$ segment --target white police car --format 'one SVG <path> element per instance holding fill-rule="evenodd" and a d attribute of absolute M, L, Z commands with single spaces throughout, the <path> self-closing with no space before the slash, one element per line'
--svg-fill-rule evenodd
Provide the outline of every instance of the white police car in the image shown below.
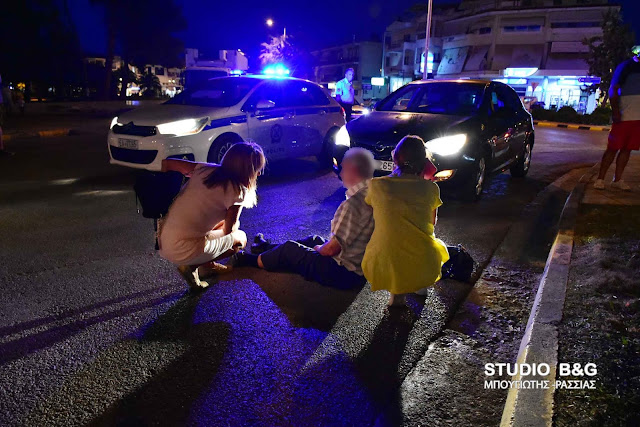
<path fill-rule="evenodd" d="M 113 119 L 108 137 L 108 147 L 112 163 L 135 168 L 157 171 L 161 169 L 161 161 L 166 158 L 178 158 L 198 161 L 218 163 L 230 146 L 239 141 L 252 141 L 261 145 L 268 159 L 274 160 L 315 155 L 321 161 L 330 162 L 336 133 L 345 123 L 343 109 L 320 86 L 309 81 L 286 77 L 250 76 L 230 76 L 212 79 L 201 85 L 183 92 L 161 105 L 133 110 Z"/>

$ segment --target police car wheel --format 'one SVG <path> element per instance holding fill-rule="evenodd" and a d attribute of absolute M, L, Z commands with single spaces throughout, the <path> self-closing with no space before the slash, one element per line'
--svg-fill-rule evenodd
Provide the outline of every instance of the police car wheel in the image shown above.
<path fill-rule="evenodd" d="M 223 137 L 213 143 L 209 151 L 207 158 L 207 162 L 212 163 L 220 164 L 224 156 L 231 146 L 235 144 L 238 140 L 230 136 L 226 137 Z"/>

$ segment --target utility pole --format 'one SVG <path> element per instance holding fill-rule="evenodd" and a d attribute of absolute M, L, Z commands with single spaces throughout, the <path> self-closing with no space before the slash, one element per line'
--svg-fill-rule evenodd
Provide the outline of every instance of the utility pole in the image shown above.
<path fill-rule="evenodd" d="M 429 55 L 430 39 L 432 19 L 432 6 L 433 0 L 428 0 L 428 7 L 426 27 L 425 48 L 424 54 L 425 56 L 423 75 L 423 79 L 427 80 L 428 76 L 428 61 Z"/>

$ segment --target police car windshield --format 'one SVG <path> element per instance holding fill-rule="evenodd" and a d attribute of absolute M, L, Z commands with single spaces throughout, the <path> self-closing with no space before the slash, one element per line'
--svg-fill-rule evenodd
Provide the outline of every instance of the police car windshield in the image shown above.
<path fill-rule="evenodd" d="M 180 93 L 165 103 L 167 104 L 190 105 L 208 107 L 229 107 L 234 105 L 241 101 L 260 81 L 256 79 L 240 77 L 226 77 L 224 78 L 215 78 Z"/>
<path fill-rule="evenodd" d="M 389 111 L 466 116 L 476 114 L 482 102 L 485 85 L 480 83 L 435 82 L 422 84 L 410 84 L 393 93 L 379 104 L 377 111 Z"/>

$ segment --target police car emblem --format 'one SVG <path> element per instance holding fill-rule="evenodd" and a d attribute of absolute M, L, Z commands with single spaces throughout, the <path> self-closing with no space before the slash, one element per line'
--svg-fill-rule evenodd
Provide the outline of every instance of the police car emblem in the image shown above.
<path fill-rule="evenodd" d="M 282 128 L 279 124 L 275 124 L 271 129 L 270 133 L 272 142 L 275 143 L 279 142 L 282 138 Z"/>

